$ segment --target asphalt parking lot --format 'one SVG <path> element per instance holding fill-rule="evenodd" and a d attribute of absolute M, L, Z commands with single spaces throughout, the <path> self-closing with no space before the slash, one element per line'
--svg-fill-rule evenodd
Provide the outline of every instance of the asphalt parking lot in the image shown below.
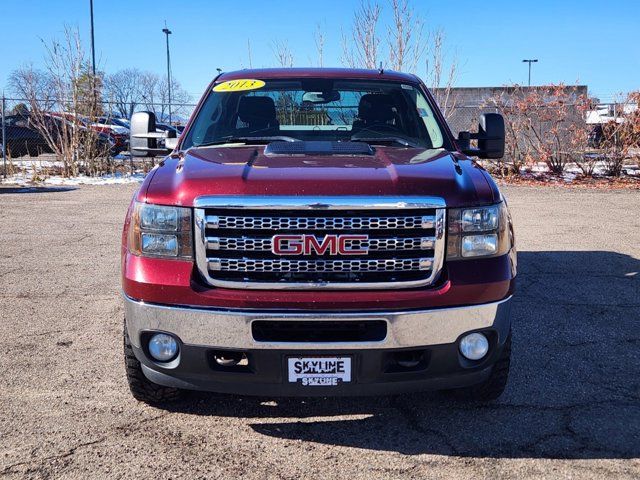
<path fill-rule="evenodd" d="M 119 293 L 119 242 L 125 210 L 135 186 L 119 186 L 28 189 L 0 188 L 0 477 L 17 478 L 346 478 L 636 478 L 640 477 L 640 191 L 505 188 L 515 221 L 519 252 L 519 288 L 513 307 L 514 332 L 512 372 L 508 389 L 498 402 L 484 407 L 458 403 L 436 393 L 384 398 L 291 400 L 240 398 L 196 393 L 167 411 L 137 403 L 128 392 L 122 362 L 122 308 Z"/>

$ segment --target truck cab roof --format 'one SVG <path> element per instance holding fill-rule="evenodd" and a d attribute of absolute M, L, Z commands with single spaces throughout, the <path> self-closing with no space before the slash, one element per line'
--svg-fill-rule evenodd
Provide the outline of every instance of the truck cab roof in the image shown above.
<path fill-rule="evenodd" d="M 404 82 L 415 84 L 419 82 L 418 78 L 412 74 L 402 73 L 384 69 L 382 70 L 362 69 L 344 68 L 265 68 L 261 69 L 246 69 L 228 72 L 223 72 L 216 80 L 217 82 L 249 78 L 257 78 L 265 80 L 271 79 L 314 78 L 339 79 L 355 79 L 382 80 Z"/>

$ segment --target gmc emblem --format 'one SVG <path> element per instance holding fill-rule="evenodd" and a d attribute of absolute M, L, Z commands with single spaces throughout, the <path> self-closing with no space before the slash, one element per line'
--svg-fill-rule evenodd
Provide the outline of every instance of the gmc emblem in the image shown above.
<path fill-rule="evenodd" d="M 276 255 L 323 255 L 328 253 L 330 255 L 364 255 L 368 254 L 368 247 L 355 247 L 352 242 L 357 241 L 361 242 L 368 241 L 368 235 L 325 235 L 321 241 L 313 235 L 298 234 L 296 235 L 274 235 L 272 238 L 272 252 Z"/>

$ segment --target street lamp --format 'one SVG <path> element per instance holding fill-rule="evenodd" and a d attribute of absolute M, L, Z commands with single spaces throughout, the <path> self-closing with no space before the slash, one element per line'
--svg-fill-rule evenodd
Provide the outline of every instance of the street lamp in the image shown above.
<path fill-rule="evenodd" d="M 538 59 L 523 59 L 522 62 L 525 63 L 525 62 L 528 63 L 528 86 L 531 86 L 531 64 L 533 63 L 537 63 L 538 61 Z"/>
<path fill-rule="evenodd" d="M 94 23 L 93 4 L 93 0 L 90 0 L 90 31 L 91 41 L 92 63 L 92 72 L 94 79 L 96 74 L 95 62 L 95 58 L 94 35 Z"/>
<path fill-rule="evenodd" d="M 170 126 L 172 121 L 171 104 L 171 73 L 170 60 L 169 39 L 169 35 L 173 33 L 168 29 L 165 20 L 165 27 L 162 31 L 166 36 L 166 44 L 167 66 L 167 71 L 168 93 L 168 104 L 169 122 Z"/>
<path fill-rule="evenodd" d="M 90 31 L 91 43 L 92 65 L 92 78 L 91 83 L 92 89 L 93 105 L 94 113 L 97 108 L 96 75 L 95 57 L 94 34 L 94 21 L 93 4 L 93 0 L 90 0 Z"/>

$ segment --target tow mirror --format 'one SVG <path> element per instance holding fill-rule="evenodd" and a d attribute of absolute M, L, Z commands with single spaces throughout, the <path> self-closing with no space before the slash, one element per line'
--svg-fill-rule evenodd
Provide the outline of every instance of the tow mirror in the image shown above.
<path fill-rule="evenodd" d="M 504 119 L 501 114 L 493 113 L 485 113 L 480 116 L 477 134 L 465 131 L 459 133 L 458 140 L 458 147 L 464 153 L 471 156 L 476 156 L 483 159 L 499 159 L 504 156 L 505 140 L 505 130 Z M 478 148 L 471 147 L 470 142 L 472 139 L 476 139 L 478 143 Z"/>
<path fill-rule="evenodd" d="M 156 118 L 153 112 L 144 111 L 134 113 L 131 118 L 130 139 L 130 151 L 132 156 L 141 157 L 151 157 L 170 153 L 177 145 L 177 137 L 175 131 L 159 132 L 156 131 Z M 159 140 L 165 140 L 161 143 Z"/>

